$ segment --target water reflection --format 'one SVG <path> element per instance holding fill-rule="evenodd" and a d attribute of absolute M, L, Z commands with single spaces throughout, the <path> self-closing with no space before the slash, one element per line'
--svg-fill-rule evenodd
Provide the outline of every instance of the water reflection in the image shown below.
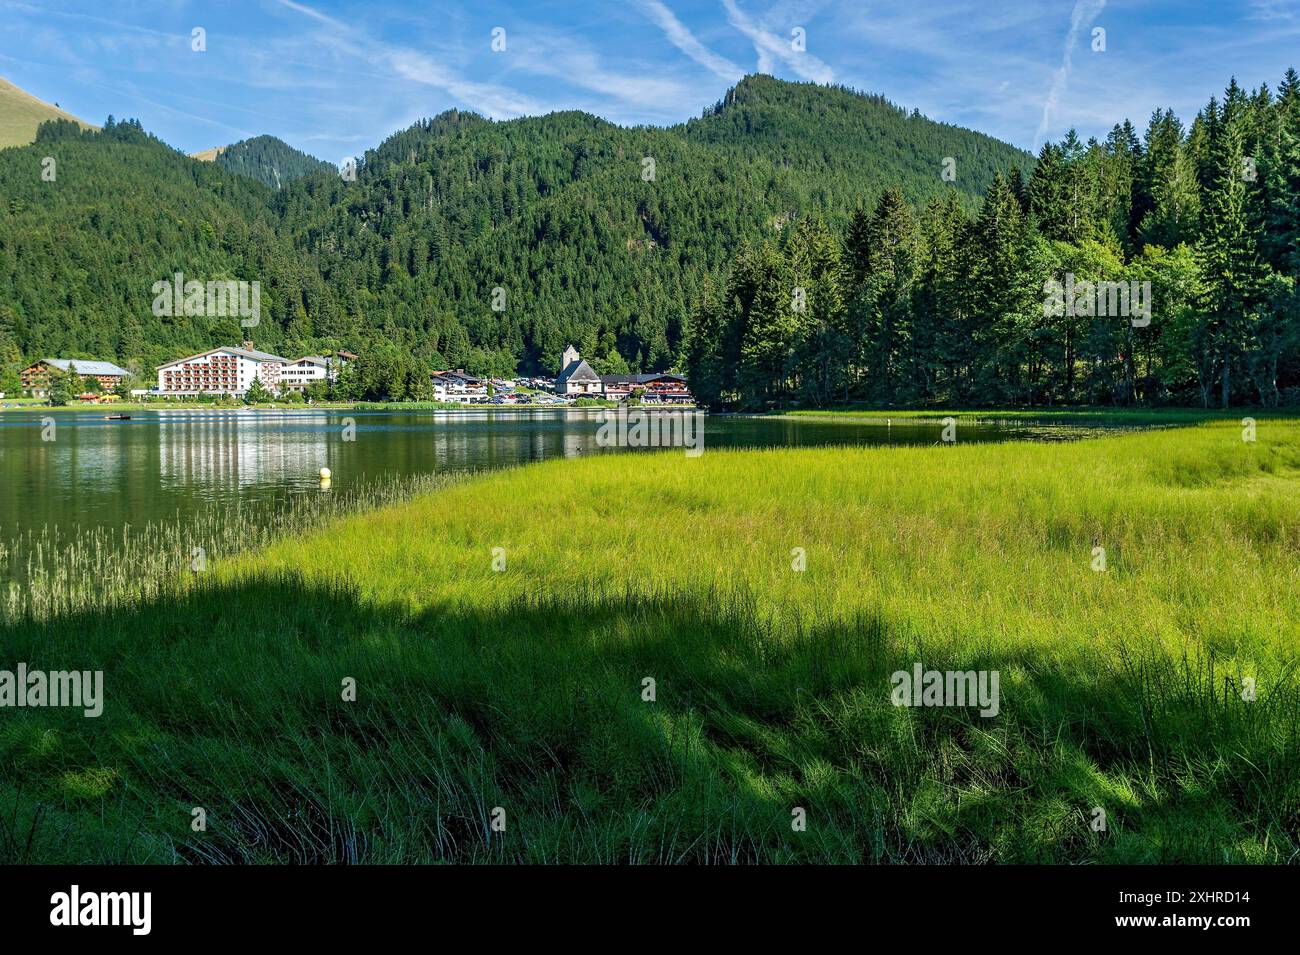
<path fill-rule="evenodd" d="M 378 479 L 417 473 L 475 471 L 558 457 L 571 458 L 611 452 L 597 445 L 598 412 L 369 412 L 315 411 L 275 412 L 234 410 L 228 412 L 134 411 L 130 421 L 107 421 L 102 412 L 59 413 L 51 440 L 42 440 L 41 412 L 6 412 L 0 421 L 0 534 L 53 524 L 120 526 L 173 517 L 208 504 L 274 503 L 294 494 L 321 493 L 319 473 L 323 466 L 333 471 L 332 489 L 343 490 Z M 936 423 L 832 422 L 804 419 L 760 419 L 716 416 L 705 419 L 704 448 L 844 444 L 938 444 L 940 430 Z M 1044 436 L 1020 422 L 1014 425 L 961 425 L 961 441 L 1003 440 Z"/>

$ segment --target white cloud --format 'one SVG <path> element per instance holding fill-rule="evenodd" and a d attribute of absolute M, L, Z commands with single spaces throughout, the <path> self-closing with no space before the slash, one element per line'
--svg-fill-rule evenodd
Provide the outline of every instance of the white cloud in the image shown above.
<path fill-rule="evenodd" d="M 320 39 L 339 50 L 352 54 L 359 59 L 384 63 L 399 77 L 408 81 L 441 89 L 471 107 L 493 118 L 505 118 L 546 112 L 544 105 L 530 97 L 503 86 L 469 80 L 423 52 L 373 39 L 347 24 L 293 0 L 278 0 L 281 5 L 313 19 L 331 29 L 331 33 Z"/>
<path fill-rule="evenodd" d="M 691 86 L 672 78 L 660 66 L 642 66 L 625 62 L 621 71 L 610 70 L 586 44 L 572 35 L 532 29 L 515 33 L 511 42 L 511 68 L 557 79 L 570 86 L 591 91 L 641 108 L 667 114 L 696 104 L 698 93 Z"/>
<path fill-rule="evenodd" d="M 826 84 L 833 82 L 835 74 L 827 64 L 809 52 L 795 50 L 789 37 L 782 37 L 759 25 L 741 10 L 734 0 L 722 0 L 730 23 L 751 41 L 758 56 L 758 68 L 760 72 L 771 73 L 776 62 L 781 61 L 803 79 Z"/>
<path fill-rule="evenodd" d="M 1073 69 L 1073 51 L 1081 33 L 1091 28 L 1096 18 L 1106 6 L 1106 0 L 1077 0 L 1072 12 L 1070 26 L 1064 45 L 1062 64 L 1054 76 L 1044 103 L 1041 117 L 1034 144 L 1035 149 L 1041 146 L 1046 136 L 1052 117 L 1067 86 Z"/>
<path fill-rule="evenodd" d="M 705 47 L 675 15 L 666 5 L 658 0 L 642 0 L 641 5 L 647 15 L 657 23 L 671 42 L 681 51 L 725 81 L 734 83 L 743 77 L 745 71 L 733 62 Z"/>

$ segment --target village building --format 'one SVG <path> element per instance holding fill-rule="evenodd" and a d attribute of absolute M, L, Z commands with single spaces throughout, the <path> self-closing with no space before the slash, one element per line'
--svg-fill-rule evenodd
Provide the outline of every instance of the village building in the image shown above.
<path fill-rule="evenodd" d="M 555 381 L 555 393 L 559 395 L 590 395 L 599 396 L 603 394 L 603 385 L 601 379 L 581 357 L 574 346 L 569 345 L 563 354 L 561 370 Z"/>
<path fill-rule="evenodd" d="M 479 403 L 487 400 L 487 382 L 474 376 L 466 374 L 463 369 L 445 371 L 435 371 L 430 374 L 435 400 L 454 403 Z"/>
<path fill-rule="evenodd" d="M 347 362 L 340 354 L 334 357 L 316 356 L 305 356 L 287 364 L 281 369 L 280 378 L 281 388 L 285 390 L 303 391 L 313 383 L 337 380 L 338 374 Z"/>
<path fill-rule="evenodd" d="M 624 401 L 636 395 L 644 405 L 682 405 L 693 406 L 695 402 L 684 377 L 669 373 L 650 373 L 601 376 L 604 397 L 609 400 Z"/>
<path fill-rule="evenodd" d="M 246 342 L 243 347 L 222 347 L 167 363 L 157 368 L 158 379 L 157 393 L 164 396 L 225 395 L 242 395 L 247 392 L 255 378 L 259 378 L 266 389 L 274 394 L 280 390 L 282 370 L 290 363 L 286 358 L 252 349 L 251 342 Z"/>
<path fill-rule="evenodd" d="M 34 397 L 48 397 L 50 375 L 52 368 L 64 373 L 72 369 L 82 378 L 96 378 L 103 390 L 111 392 L 117 390 L 125 379 L 130 376 L 130 372 L 110 362 L 94 360 L 43 358 L 19 373 L 23 390 Z"/>

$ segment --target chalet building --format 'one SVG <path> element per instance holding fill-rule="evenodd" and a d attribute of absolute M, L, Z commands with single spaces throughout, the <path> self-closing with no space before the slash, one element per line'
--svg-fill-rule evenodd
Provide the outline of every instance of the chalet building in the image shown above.
<path fill-rule="evenodd" d="M 131 373 L 110 362 L 94 360 L 44 358 L 20 372 L 20 377 L 23 390 L 34 397 L 48 397 L 50 372 L 53 368 L 65 373 L 74 367 L 76 374 L 83 378 L 96 378 L 103 389 L 110 392 L 117 390 Z"/>
<path fill-rule="evenodd" d="M 611 375 L 601 376 L 604 397 L 610 400 L 623 401 L 639 393 L 641 402 L 648 405 L 682 405 L 693 406 L 695 402 L 684 377 L 668 373 L 645 374 Z"/>
<path fill-rule="evenodd" d="M 570 344 L 563 354 L 561 370 L 555 381 L 555 394 L 560 395 L 590 395 L 599 396 L 603 394 L 603 385 L 601 379 L 581 357 L 576 349 Z"/>
<path fill-rule="evenodd" d="M 260 378 L 264 388 L 273 393 L 280 391 L 282 371 L 290 362 L 285 358 L 252 349 L 251 343 L 246 342 L 244 347 L 223 347 L 158 366 L 158 393 L 165 396 L 222 395 L 244 395 L 255 378 Z"/>
<path fill-rule="evenodd" d="M 462 368 L 452 371 L 436 371 L 431 373 L 431 381 L 433 386 L 435 400 L 448 402 L 473 403 L 487 400 L 487 382 L 474 376 L 466 374 Z"/>

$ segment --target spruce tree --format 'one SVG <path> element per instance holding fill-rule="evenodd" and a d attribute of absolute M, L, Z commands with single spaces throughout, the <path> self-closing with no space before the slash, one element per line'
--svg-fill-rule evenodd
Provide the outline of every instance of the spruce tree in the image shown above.
<path fill-rule="evenodd" d="M 1232 96 L 1224 108 L 1221 124 L 1213 140 L 1207 161 L 1212 177 L 1204 201 L 1206 217 L 1200 248 L 1208 289 L 1205 301 L 1205 318 L 1210 338 L 1214 343 L 1218 363 L 1220 402 L 1225 409 L 1230 404 L 1233 370 L 1251 335 L 1250 325 L 1264 277 L 1258 251 L 1257 236 L 1252 228 L 1244 160 L 1244 133 L 1239 96 Z"/>
<path fill-rule="evenodd" d="M 248 389 L 245 394 L 244 400 L 246 404 L 253 405 L 265 402 L 270 401 L 272 397 L 262 380 L 260 374 L 255 373 Z"/>

